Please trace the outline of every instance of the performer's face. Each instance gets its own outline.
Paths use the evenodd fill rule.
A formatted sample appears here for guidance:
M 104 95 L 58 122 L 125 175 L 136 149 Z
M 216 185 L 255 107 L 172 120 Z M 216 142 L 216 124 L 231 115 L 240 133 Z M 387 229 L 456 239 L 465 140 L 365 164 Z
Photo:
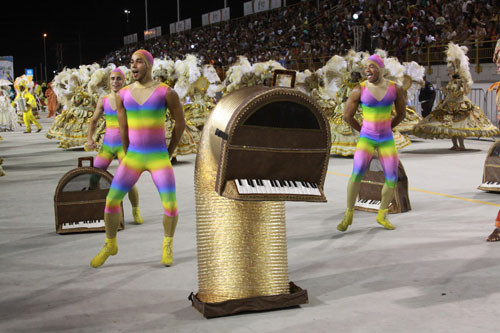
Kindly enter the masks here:
M 373 83 L 378 81 L 380 75 L 378 67 L 374 64 L 369 62 L 365 70 L 365 74 L 369 82 Z
M 117 92 L 123 87 L 124 81 L 122 76 L 117 72 L 112 72 L 110 75 L 110 85 L 113 92 Z
M 132 71 L 133 75 L 133 77 L 136 81 L 140 81 L 141 80 L 146 76 L 148 69 L 148 64 L 144 58 L 139 55 L 135 54 L 134 54 L 131 59 L 130 67 Z

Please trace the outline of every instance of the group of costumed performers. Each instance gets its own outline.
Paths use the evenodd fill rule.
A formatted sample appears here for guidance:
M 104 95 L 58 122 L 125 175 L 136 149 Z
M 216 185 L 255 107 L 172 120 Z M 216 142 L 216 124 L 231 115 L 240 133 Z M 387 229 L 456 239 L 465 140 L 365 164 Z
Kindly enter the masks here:
M 24 75 L 17 78 L 14 82 L 14 87 L 16 92 L 16 96 L 12 104 L 17 110 L 19 116 L 22 115 L 22 119 L 26 128 L 25 133 L 31 133 L 31 124 L 33 123 L 37 128 L 37 132 L 40 132 L 42 130 L 42 126 L 38 122 L 33 113 L 33 112 L 37 107 L 37 102 L 34 96 L 29 92 L 33 87 L 33 82 L 31 77 Z
M 155 65 L 153 69 L 153 78 L 158 81 L 172 86 L 177 93 L 183 106 L 186 126 L 185 130 L 172 157 L 175 161 L 177 155 L 196 154 L 201 135 L 201 131 L 206 120 L 215 106 L 215 96 L 222 88 L 221 82 L 216 73 L 215 68 L 211 65 L 207 65 L 201 66 L 201 61 L 193 55 L 187 54 L 184 59 L 175 61 L 160 59 L 155 59 Z M 167 143 L 169 142 L 172 129 L 175 125 L 174 119 L 167 115 L 166 129 Z
M 482 110 L 467 97 L 473 83 L 469 68 L 469 59 L 466 54 L 468 49 L 464 46 L 460 46 L 450 42 L 447 47 L 446 54 L 446 58 L 450 81 L 443 90 L 444 97 L 427 117 L 426 117 L 414 127 L 412 134 L 421 138 L 440 139 L 451 138 L 453 145 L 450 150 L 465 150 L 464 141 L 464 137 L 489 137 L 500 134 L 498 128 L 491 123 Z
M 348 183 L 347 194 L 347 207 L 342 221 L 338 224 L 337 229 L 343 232 L 352 224 L 355 202 L 360 190 L 361 182 L 364 174 L 368 168 L 373 155 L 376 149 L 385 175 L 385 182 L 382 190 L 380 207 L 375 220 L 385 228 L 391 230 L 396 228 L 387 219 L 388 208 L 394 196 L 398 178 L 398 155 L 393 136 L 393 129 L 405 118 L 406 108 L 406 92 L 393 81 L 385 78 L 384 73 L 385 66 L 384 61 L 379 55 L 373 54 L 367 59 L 365 70 L 366 80 L 353 88 L 346 103 L 344 111 L 344 120 L 354 129 L 360 133 L 353 159 L 353 171 Z M 363 122 L 361 124 L 356 120 L 355 115 L 361 104 Z M 395 117 L 391 119 L 393 107 L 396 113 Z
M 92 65 L 82 65 L 76 69 L 66 69 L 59 73 L 54 79 L 52 88 L 56 94 L 58 99 L 63 106 L 62 112 L 56 116 L 49 130 L 46 134 L 47 139 L 54 139 L 59 141 L 58 147 L 63 148 L 70 148 L 84 145 L 87 139 L 88 128 L 88 124 L 93 115 L 99 96 L 88 91 L 88 87 L 92 74 L 99 69 L 99 65 L 94 64 Z
M 487 241 L 492 242 L 500 241 L 500 209 L 495 220 L 495 227 L 492 233 L 487 237 Z M 497 116 L 500 122 L 500 81 L 499 81 L 490 86 L 489 91 L 495 91 L 496 95 L 496 103 L 498 112 Z M 494 64 L 495 62 L 497 74 L 500 74 L 500 38 L 497 42 L 494 52 L 493 59 Z
M 107 196 L 104 216 L 106 237 L 104 246 L 92 260 L 90 265 L 95 268 L 101 266 L 109 256 L 116 255 L 118 251 L 116 237 L 121 214 L 120 205 L 123 198 L 131 189 L 144 171 L 149 171 L 160 195 L 164 211 L 163 221 L 164 233 L 162 256 L 161 263 L 169 267 L 173 261 L 173 239 L 178 219 L 178 215 L 174 174 L 170 159 L 184 131 L 185 123 L 181 102 L 176 92 L 166 84 L 153 80 L 152 73 L 154 62 L 153 56 L 147 50 L 137 50 L 132 54 L 130 68 L 135 82 L 119 90 L 115 97 L 115 102 L 122 146 L 125 153 L 114 176 Z M 167 108 L 170 112 L 175 123 L 168 148 L 166 143 L 165 124 Z

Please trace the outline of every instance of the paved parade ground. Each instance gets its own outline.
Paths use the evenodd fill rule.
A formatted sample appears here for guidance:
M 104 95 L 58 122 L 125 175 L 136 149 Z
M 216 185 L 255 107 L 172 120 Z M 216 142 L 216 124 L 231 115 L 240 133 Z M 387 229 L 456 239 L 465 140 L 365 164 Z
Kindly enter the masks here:
M 477 189 L 481 182 L 486 153 L 495 139 L 465 140 L 466 151 L 450 151 L 451 140 L 427 140 L 412 138 L 412 144 L 398 152 L 408 177 L 411 212 L 388 215 L 396 230 L 386 230 L 376 223 L 374 213 L 356 211 L 353 224 L 344 234 L 336 230 L 345 210 L 347 181 L 352 169 L 352 158 L 331 156 L 325 186 L 328 203 L 286 202 L 289 279 L 309 292 L 309 304 L 289 309 L 206 319 L 191 306 L 188 295 L 197 291 L 196 217 L 194 199 L 194 155 L 180 156 L 174 170 L 176 178 L 179 220 L 174 242 L 174 265 L 167 268 L 160 264 L 163 235 L 161 201 L 149 174 L 144 172 L 138 183 L 141 211 L 145 224 L 133 225 L 130 202 L 124 199 L 125 229 L 118 233 L 119 253 L 96 270 L 88 264 L 104 243 L 104 233 L 86 233 L 59 235 L 55 233 L 54 194 L 61 176 L 77 166 L 77 157 L 96 155 L 79 148 L 65 150 L 57 148 L 57 142 L 44 137 L 52 122 L 42 113 L 42 133 L 23 134 L 24 128 L 1 133 L 0 151 L 6 176 L 0 179 L 0 332 L 391 332 L 498 332 L 500 301 L 500 243 L 488 243 L 484 240 L 493 229 L 495 218 L 500 207 L 500 194 L 484 192 Z M 115 160 L 109 170 L 113 174 L 118 164 Z

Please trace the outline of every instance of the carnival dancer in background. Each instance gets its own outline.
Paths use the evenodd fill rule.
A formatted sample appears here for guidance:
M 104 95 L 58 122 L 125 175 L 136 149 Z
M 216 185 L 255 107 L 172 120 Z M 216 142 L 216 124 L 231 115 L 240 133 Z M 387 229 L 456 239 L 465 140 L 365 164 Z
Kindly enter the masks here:
M 360 190 L 361 181 L 370 164 L 375 148 L 378 152 L 378 156 L 385 175 L 385 183 L 383 187 L 380 207 L 376 219 L 377 223 L 381 224 L 384 228 L 391 230 L 396 228 L 387 220 L 388 207 L 394 196 L 398 178 L 398 156 L 396 147 L 394 142 L 392 129 L 398 125 L 405 117 L 406 100 L 404 91 L 392 81 L 383 78 L 384 62 L 377 54 L 369 56 L 365 72 L 367 80 L 361 83 L 353 89 L 346 103 L 344 114 L 344 120 L 360 133 L 360 137 L 356 146 L 353 162 L 353 173 L 348 183 L 347 196 L 347 207 L 344 217 L 337 227 L 338 231 L 345 231 L 352 224 L 355 202 Z M 354 116 L 360 103 L 363 114 L 363 125 L 361 126 Z M 391 121 L 391 112 L 395 104 L 396 115 Z
M 492 242 L 500 241 L 500 209 L 495 220 L 495 227 L 492 233 L 488 236 L 487 241 Z M 489 91 L 496 91 L 496 99 L 498 114 L 498 118 L 500 122 L 500 81 L 499 81 L 490 86 Z M 495 62 L 496 66 L 497 74 L 500 74 L 500 38 L 497 42 L 493 57 L 493 61 Z
M 36 106 L 36 101 L 33 95 L 27 91 L 25 84 L 21 83 L 19 86 L 19 92 L 14 101 L 14 103 L 18 111 L 18 112 L 22 112 L 23 116 L 24 123 L 26 127 L 26 131 L 23 133 L 31 133 L 31 122 L 37 127 L 37 132 L 40 132 L 42 129 L 42 127 L 35 118 L 32 111 Z
M 56 113 L 58 107 L 58 103 L 57 96 L 54 91 L 52 87 L 53 82 L 49 82 L 49 83 L 45 92 L 46 100 L 47 98 L 48 116 L 46 117 L 50 118 L 57 114 Z
M 16 128 L 17 116 L 15 108 L 11 104 L 11 100 L 9 96 L 10 94 L 10 85 L 2 85 L 0 88 L 0 131 L 14 131 Z
M 185 122 L 181 104 L 176 92 L 166 84 L 157 82 L 152 79 L 152 69 L 154 60 L 151 54 L 145 50 L 138 50 L 133 53 L 131 60 L 131 70 L 136 81 L 132 84 L 121 89 L 115 98 L 123 148 L 125 152 L 125 156 L 121 162 L 114 177 L 106 200 L 105 217 L 106 240 L 103 248 L 91 261 L 91 267 L 100 267 L 110 255 L 116 255 L 118 251 L 116 239 L 117 230 L 120 220 L 120 203 L 125 195 L 137 181 L 143 171 L 149 171 L 159 192 L 164 210 L 163 222 L 164 234 L 162 257 L 161 263 L 168 267 L 173 263 L 172 243 L 178 219 L 174 172 L 170 160 L 170 156 L 175 150 L 185 127 Z M 172 114 L 175 124 L 170 143 L 167 149 L 164 129 L 167 107 Z
M 94 167 L 104 170 L 107 170 L 113 159 L 116 158 L 121 162 L 125 154 L 122 146 L 116 108 L 115 95 L 123 86 L 125 81 L 125 74 L 119 68 L 115 68 L 109 75 L 109 82 L 112 93 L 99 99 L 94 114 L 89 123 L 86 147 L 89 151 L 98 148 L 93 138 L 96 131 L 97 123 L 104 112 L 106 127 L 103 143 L 100 150 L 93 163 Z M 128 194 L 132 207 L 132 212 L 135 224 L 142 224 L 144 219 L 140 216 L 139 205 L 139 194 L 136 186 L 133 186 Z
M 446 54 L 446 58 L 450 81 L 443 90 L 445 96 L 438 104 L 430 114 L 414 127 L 413 134 L 423 138 L 438 139 L 451 138 L 453 146 L 449 150 L 457 150 L 461 151 L 465 150 L 464 141 L 464 137 L 489 137 L 500 134 L 500 130 L 491 123 L 479 106 L 475 105 L 467 96 L 471 89 L 473 83 L 469 68 L 469 59 L 466 54 L 468 48 L 450 42 L 447 47 Z

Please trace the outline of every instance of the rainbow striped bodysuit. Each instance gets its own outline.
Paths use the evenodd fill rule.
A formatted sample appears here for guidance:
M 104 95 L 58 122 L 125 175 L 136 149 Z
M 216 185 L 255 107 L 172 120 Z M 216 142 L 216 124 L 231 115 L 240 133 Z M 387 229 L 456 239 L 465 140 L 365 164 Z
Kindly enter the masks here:
M 137 103 L 133 97 L 128 86 L 121 89 L 119 93 L 126 111 L 128 128 L 129 142 L 127 153 L 121 162 L 113 179 L 106 201 L 105 213 L 120 213 L 120 203 L 126 194 L 138 180 L 143 171 L 149 171 L 160 195 L 165 215 L 172 217 L 178 216 L 177 207 L 175 181 L 174 174 L 167 149 L 164 124 L 166 116 L 166 92 L 170 89 L 168 85 L 161 83 L 156 88 L 152 94 L 142 105 Z
M 103 105 L 106 125 L 106 129 L 102 146 L 98 154 L 94 160 L 94 167 L 105 170 L 108 168 L 114 157 L 117 157 L 121 163 L 121 161 L 125 155 L 121 141 L 120 132 L 116 111 L 112 109 L 109 103 L 109 97 L 105 96 L 103 99 Z
M 354 153 L 353 172 L 350 180 L 353 182 L 360 182 L 369 165 L 376 147 L 378 150 L 378 157 L 384 171 L 385 177 L 385 185 L 391 188 L 395 187 L 397 183 L 398 157 L 393 137 L 391 125 L 391 112 L 396 96 L 396 87 L 394 81 L 389 81 L 388 89 L 384 97 L 379 101 L 373 96 L 366 85 L 366 81 L 361 83 L 361 104 L 363 115 L 363 121 L 359 139 Z

